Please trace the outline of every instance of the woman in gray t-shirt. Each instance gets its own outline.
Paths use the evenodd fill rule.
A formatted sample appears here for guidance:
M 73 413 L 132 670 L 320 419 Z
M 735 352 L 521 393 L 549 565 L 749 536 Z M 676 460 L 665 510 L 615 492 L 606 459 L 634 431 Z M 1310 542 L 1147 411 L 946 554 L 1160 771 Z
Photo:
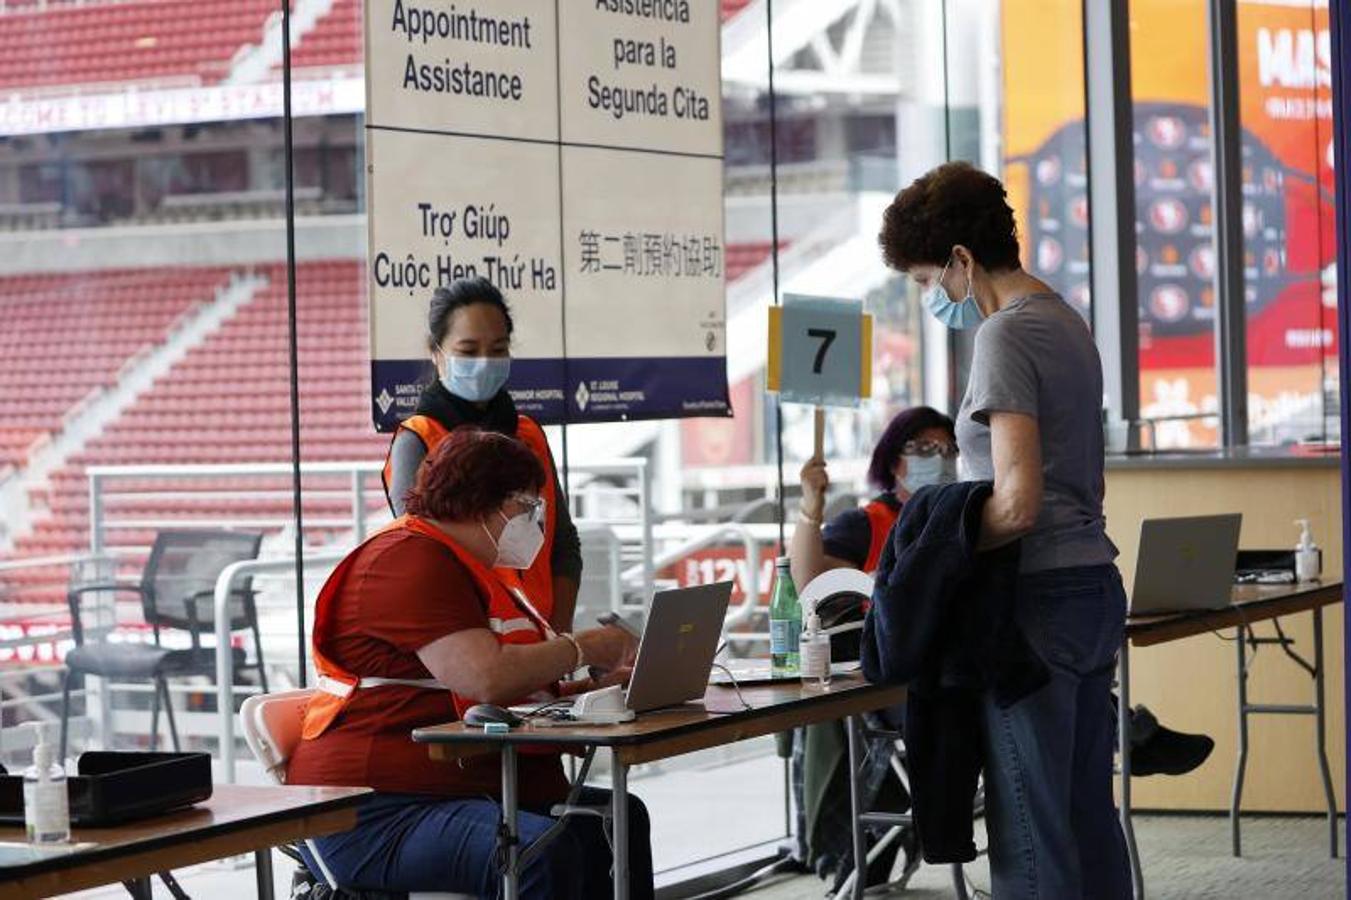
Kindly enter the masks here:
M 1014 217 L 1001 182 L 965 163 L 953 162 L 934 169 L 900 192 L 885 212 L 879 242 L 888 265 L 911 276 L 925 292 L 925 307 L 950 328 L 977 328 L 970 380 L 956 425 L 965 478 L 993 481 L 994 489 L 982 516 L 980 547 L 988 549 L 1021 540 L 1016 616 L 1027 638 L 1052 671 L 1048 685 L 1004 708 L 990 696 L 983 703 L 986 800 L 994 894 L 999 897 L 1122 898 L 1130 895 L 1129 864 L 1113 804 L 1112 769 L 1114 718 L 1110 695 L 1113 665 L 1124 627 L 1125 598 L 1103 516 L 1102 372 L 1097 350 L 1086 324 L 1048 285 L 1021 267 Z

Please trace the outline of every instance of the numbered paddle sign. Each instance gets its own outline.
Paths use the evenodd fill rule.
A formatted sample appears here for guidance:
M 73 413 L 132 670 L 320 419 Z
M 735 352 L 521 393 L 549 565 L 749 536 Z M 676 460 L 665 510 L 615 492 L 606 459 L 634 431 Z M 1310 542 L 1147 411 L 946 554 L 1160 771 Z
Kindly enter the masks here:
M 863 313 L 861 301 L 834 298 L 786 294 L 782 306 L 769 309 L 768 389 L 779 392 L 783 401 L 826 406 L 854 406 L 871 395 L 872 317 Z

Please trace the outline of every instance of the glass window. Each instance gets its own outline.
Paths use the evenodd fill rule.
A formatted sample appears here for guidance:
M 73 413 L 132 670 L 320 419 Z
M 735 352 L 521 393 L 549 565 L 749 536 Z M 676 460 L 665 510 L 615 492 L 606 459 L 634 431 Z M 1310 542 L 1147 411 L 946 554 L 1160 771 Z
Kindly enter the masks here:
M 289 487 L 292 458 L 288 322 L 280 179 L 272 179 L 265 157 L 280 141 L 281 39 L 268 25 L 276 4 L 252 0 L 0 4 L 0 37 L 9 49 L 0 70 L 6 112 L 0 123 L 0 488 L 0 630 L 21 644 L 0 649 L 0 728 L 32 715 L 26 698 L 48 698 L 59 716 L 59 661 L 71 645 L 66 588 L 110 576 L 136 582 L 148 566 L 150 546 L 173 533 L 223 529 L 260 538 L 260 553 L 290 567 L 295 520 Z M 146 683 L 106 684 L 91 678 L 73 697 L 70 754 L 92 746 L 147 748 L 152 686 Z M 182 600 L 93 593 L 85 597 L 86 640 L 161 641 L 172 648 L 192 645 Z M 270 687 L 295 683 L 297 643 L 294 591 L 289 574 L 254 578 L 262 644 L 247 627 L 234 634 L 250 665 L 262 660 Z M 170 687 L 184 749 L 219 750 L 215 716 L 191 714 L 216 708 L 209 683 L 174 678 Z M 29 732 L 6 730 L 5 763 L 24 759 Z M 247 667 L 236 682 L 236 696 L 260 689 L 261 672 Z M 203 568 L 196 589 L 211 590 L 225 554 Z M 177 625 L 157 620 L 177 611 Z
M 260 534 L 260 555 L 280 570 L 254 579 L 261 645 L 247 632 L 236 636 L 251 661 L 262 651 L 271 687 L 299 683 L 307 635 L 297 620 L 298 561 L 341 553 L 390 517 L 378 477 L 389 439 L 371 428 L 362 15 L 358 0 L 335 0 L 314 21 L 294 22 L 292 70 L 285 74 L 273 3 L 259 0 L 160 0 L 156 4 L 90 2 L 0 5 L 0 39 L 20 50 L 0 65 L 6 112 L 0 127 L 0 421 L 0 636 L 33 640 L 0 652 L 0 677 L 19 679 L 30 697 L 56 690 L 54 663 L 71 643 L 63 616 L 66 588 L 95 575 L 135 578 L 162 530 L 223 528 Z M 885 268 L 876 241 L 882 211 L 902 186 L 945 159 L 968 159 L 1007 180 L 1029 266 L 1089 314 L 1080 5 L 1072 0 L 1006 0 L 998 17 L 981 0 L 797 3 L 790 21 L 769 23 L 766 3 L 721 2 L 727 363 L 731 416 L 549 429 L 586 562 L 578 624 L 616 606 L 642 607 L 655 587 L 735 579 L 729 653 L 764 657 L 773 560 L 782 550 L 781 504 L 795 518 L 799 466 L 813 453 L 812 409 L 780 402 L 766 391 L 766 311 L 789 293 L 860 299 L 874 318 L 872 399 L 856 410 L 831 411 L 824 441 L 834 487 L 828 512 L 848 509 L 871 492 L 864 473 L 874 441 L 897 411 L 925 402 L 951 412 L 965 382 L 963 344 L 921 311 L 915 285 Z M 637 769 L 632 784 L 652 808 L 657 869 L 668 872 L 711 854 L 778 842 L 790 827 L 784 760 L 773 740 L 761 740 Z M 145 686 L 99 687 L 76 701 L 75 742 L 147 747 Z M 153 639 L 142 606 L 97 597 L 130 641 Z M 217 719 L 199 715 L 179 719 L 185 745 L 218 752 Z M 208 687 L 176 686 L 176 709 L 212 712 Z M 328 562 L 304 570 L 305 627 Z M 295 253 L 288 259 L 285 220 L 288 186 L 295 203 Z M 297 115 L 283 121 L 279 86 L 289 73 Z M 22 704 L 0 701 L 0 728 L 29 716 Z M 247 671 L 235 694 L 261 687 L 257 671 Z M 303 467 L 299 508 L 292 500 L 294 463 Z M 202 22 L 200 39 L 184 42 L 183 22 Z M 241 778 L 259 777 L 239 745 Z M 182 628 L 163 640 L 187 644 Z
M 1068 0 L 1006 0 L 1002 24 L 1002 122 L 1003 175 L 1018 221 L 1025 267 L 1052 286 L 1090 322 L 1089 218 L 1084 111 L 1082 4 Z M 1055 79 L 1047 79 L 1046 60 L 1057 59 Z
M 1238 8 L 1241 122 L 1243 130 L 1243 173 L 1249 415 L 1249 442 L 1257 445 L 1337 441 L 1338 379 L 1336 336 L 1336 258 L 1332 155 L 1331 51 L 1328 4 L 1311 0 L 1301 3 L 1245 3 Z
M 1144 430 L 1144 443 L 1162 449 L 1215 447 L 1219 440 L 1216 393 L 1214 255 L 1211 203 L 1213 184 L 1208 118 L 1209 106 L 1206 3 L 1202 0 L 1132 0 L 1130 7 L 1132 87 L 1134 98 L 1139 320 L 1140 414 L 1152 426 Z
M 780 402 L 766 391 L 766 309 L 789 293 L 860 299 L 874 318 L 873 399 L 857 411 L 831 410 L 824 442 L 834 490 L 829 511 L 845 510 L 869 494 L 864 475 L 874 439 L 896 411 L 925 401 L 928 355 L 946 361 L 946 340 L 927 344 L 914 286 L 885 267 L 876 243 L 882 211 L 902 185 L 945 158 L 949 140 L 978 154 L 983 133 L 996 128 L 997 109 L 981 107 L 980 66 L 970 58 L 957 76 L 946 71 L 943 35 L 944 10 L 935 4 L 803 4 L 791 27 L 774 26 L 774 96 L 770 97 L 764 5 L 723 4 L 723 89 L 728 373 L 733 413 L 729 418 L 569 426 L 554 448 L 566 465 L 574 514 L 583 530 L 583 546 L 597 542 L 586 566 L 602 562 L 606 527 L 622 539 L 632 532 L 629 481 L 602 468 L 617 455 L 644 458 L 653 477 L 657 585 L 736 580 L 728 654 L 765 657 L 768 650 L 767 607 L 775 557 L 781 552 L 778 501 L 784 495 L 790 536 L 796 517 L 799 468 L 813 452 L 813 409 Z M 657 869 L 668 871 L 714 853 L 780 841 L 788 830 L 785 764 L 773 740 L 641 766 L 631 782 L 652 811 Z M 701 837 L 693 840 L 688 819 L 690 797 L 699 797 Z M 622 584 L 626 602 L 643 603 L 637 571 Z M 580 600 L 589 610 L 610 600 L 589 591 L 589 574 Z

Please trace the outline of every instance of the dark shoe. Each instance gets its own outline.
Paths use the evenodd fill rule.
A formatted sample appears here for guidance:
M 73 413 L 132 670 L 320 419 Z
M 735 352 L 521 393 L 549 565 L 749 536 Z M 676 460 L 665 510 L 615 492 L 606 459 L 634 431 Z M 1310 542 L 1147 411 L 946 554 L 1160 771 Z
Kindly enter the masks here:
M 1182 733 L 1162 726 L 1147 708 L 1139 706 L 1134 709 L 1131 724 L 1132 747 L 1130 764 L 1131 776 L 1138 777 L 1160 774 L 1176 776 L 1193 771 L 1205 762 L 1213 750 L 1215 741 L 1207 735 Z

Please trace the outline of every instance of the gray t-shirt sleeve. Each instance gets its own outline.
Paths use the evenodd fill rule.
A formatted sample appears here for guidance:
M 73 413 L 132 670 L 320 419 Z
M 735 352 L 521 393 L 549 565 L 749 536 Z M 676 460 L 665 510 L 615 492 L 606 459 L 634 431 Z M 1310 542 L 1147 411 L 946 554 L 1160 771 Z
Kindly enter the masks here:
M 426 448 L 420 437 L 415 433 L 403 428 L 395 437 L 391 450 L 391 469 L 388 495 L 391 508 L 396 517 L 404 514 L 405 510 L 404 498 L 409 489 L 415 484 L 417 472 L 426 455 Z
M 1016 317 L 1004 315 L 990 318 L 979 330 L 976 338 L 969 384 L 967 405 L 971 419 L 988 427 L 990 413 L 997 412 L 1019 413 L 1037 417 L 1039 384 L 1037 370 L 1029 344 L 1020 334 Z

